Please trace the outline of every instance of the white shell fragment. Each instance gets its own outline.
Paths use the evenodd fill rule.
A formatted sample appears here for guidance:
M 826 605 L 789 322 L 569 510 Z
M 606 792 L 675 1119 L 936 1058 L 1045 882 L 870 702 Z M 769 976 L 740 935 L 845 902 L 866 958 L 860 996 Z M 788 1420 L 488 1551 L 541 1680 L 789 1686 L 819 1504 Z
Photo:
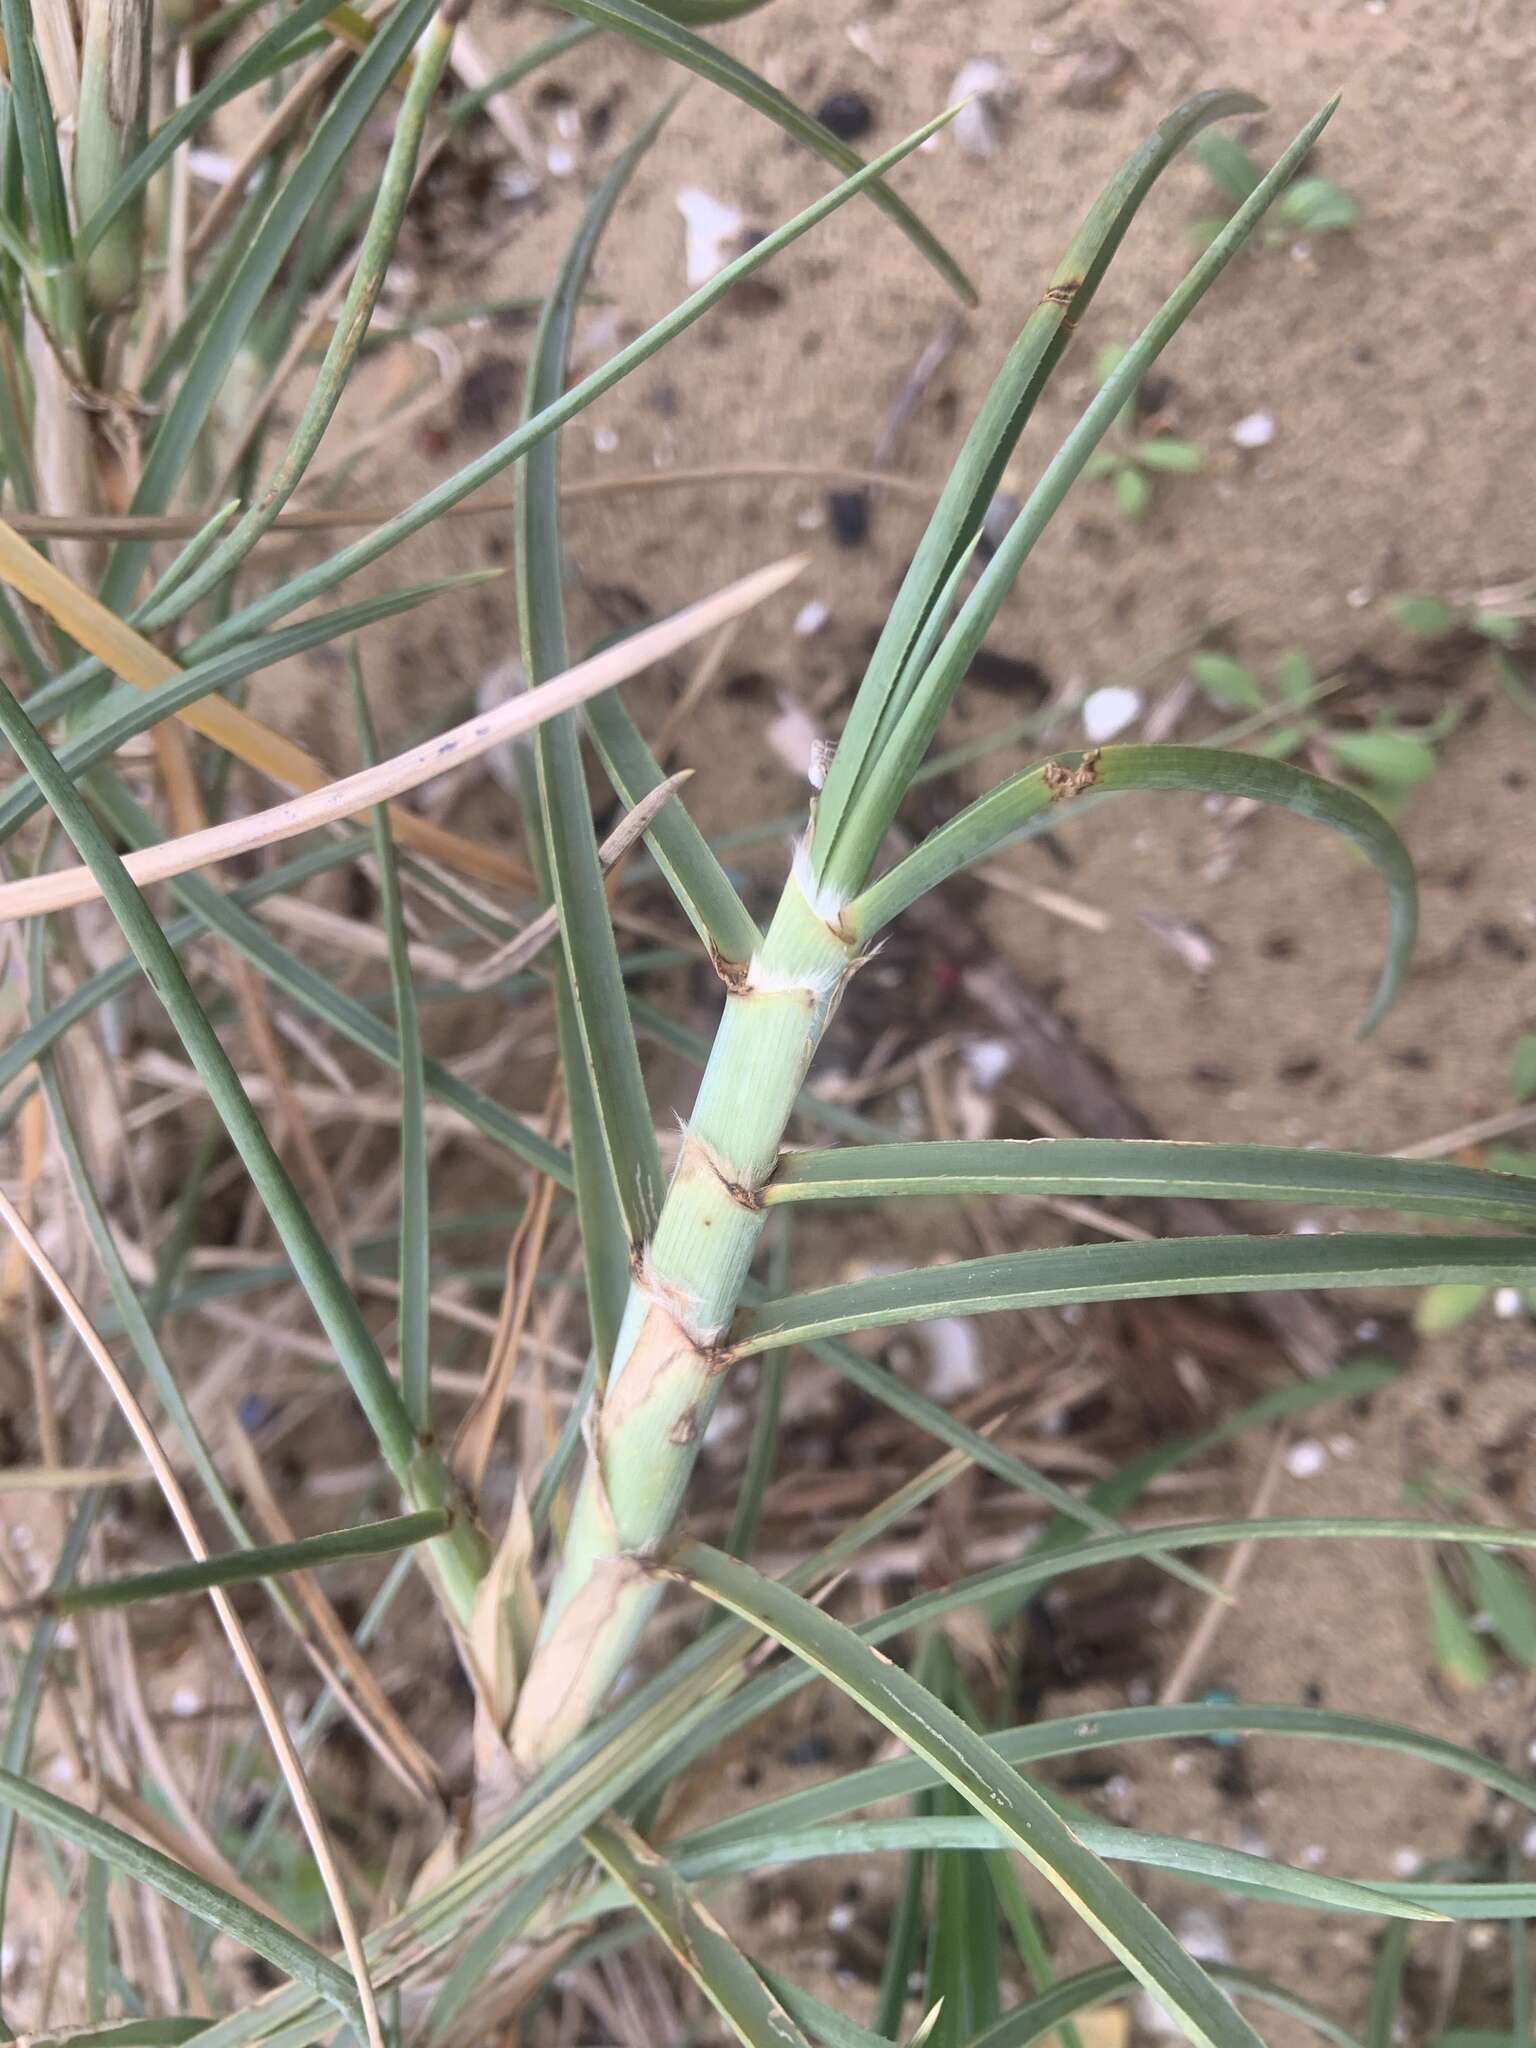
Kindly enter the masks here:
M 1323 1444 L 1315 1438 L 1301 1438 L 1289 1447 L 1284 1458 L 1285 1469 L 1291 1477 L 1299 1479 L 1313 1478 L 1322 1472 L 1328 1462 L 1328 1454 Z
M 1200 924 L 1151 907 L 1138 910 L 1138 920 L 1151 936 L 1195 975 L 1201 977 L 1210 975 L 1219 963 L 1220 951 L 1210 934 Z
M 931 1399 L 946 1405 L 980 1389 L 986 1378 L 979 1336 L 974 1321 L 960 1318 L 939 1318 L 915 1327 L 913 1333 L 927 1355 L 927 1390 Z
M 745 224 L 740 212 L 697 187 L 688 186 L 680 189 L 676 196 L 676 205 L 683 218 L 685 231 L 685 275 L 689 286 L 701 286 L 720 271 L 731 257 L 730 245 L 743 233 Z
M 966 155 L 981 160 L 994 155 L 1017 102 L 1017 91 L 1008 68 L 997 57 L 982 56 L 971 59 L 958 71 L 949 93 L 949 104 L 964 102 L 952 126 L 957 144 Z
M 830 617 L 830 608 L 821 600 L 812 600 L 804 604 L 797 613 L 793 622 L 793 630 L 798 637 L 812 637 L 824 628 Z
M 1135 722 L 1142 715 L 1143 703 L 1140 693 L 1125 686 L 1113 685 L 1094 690 L 1084 701 L 1082 711 L 1085 734 L 1091 743 L 1098 744 L 1108 741 Z
M 1240 449 L 1253 450 L 1269 446 L 1275 438 L 1275 423 L 1273 415 L 1267 411 L 1260 410 L 1250 414 L 1236 422 L 1230 430 L 1230 438 Z

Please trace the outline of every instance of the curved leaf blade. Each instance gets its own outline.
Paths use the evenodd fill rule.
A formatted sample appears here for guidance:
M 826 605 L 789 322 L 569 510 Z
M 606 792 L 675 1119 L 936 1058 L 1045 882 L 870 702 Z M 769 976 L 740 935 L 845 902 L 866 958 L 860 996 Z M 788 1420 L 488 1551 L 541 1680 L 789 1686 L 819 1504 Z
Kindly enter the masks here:
M 0 1804 L 102 1861 L 133 1882 L 145 1884 L 181 1908 L 234 1939 L 350 2017 L 359 2011 L 352 1977 L 316 1949 L 272 1919 L 110 1823 L 8 1771 L 0 1770 Z
M 975 2037 L 968 2048 L 1032 2048 L 1068 2020 L 1134 1988 L 1128 1971 L 1109 1964 L 1064 1980 L 1043 1995 L 1003 2016 L 994 2027 Z M 1207 1964 L 1211 1976 L 1235 1998 L 1247 1998 L 1301 2020 L 1337 2048 L 1361 2048 L 1359 2041 L 1325 2013 L 1297 1994 L 1229 1964 Z
M 1378 870 L 1389 892 L 1388 950 L 1378 986 L 1360 1032 L 1369 1032 L 1396 998 L 1412 952 L 1417 930 L 1417 892 L 1411 861 L 1396 831 L 1377 808 L 1350 790 L 1284 762 L 1228 749 L 1174 746 L 1124 746 L 1069 753 L 1010 779 L 964 810 L 864 892 L 844 915 L 865 939 L 939 882 L 995 851 L 1030 820 L 1065 799 L 1127 791 L 1175 791 L 1243 797 L 1292 812 L 1338 831 L 1360 849 Z
M 1536 1886 L 1498 1887 L 1482 1884 L 1431 1887 L 1407 1897 L 1403 1888 L 1327 1876 L 1208 1842 L 1150 1833 L 1102 1822 L 1049 1795 L 1039 1793 L 1085 1847 L 1103 1859 L 1166 1872 L 1293 1907 L 1423 1922 L 1440 1922 L 1451 1916 L 1428 1899 L 1445 1900 L 1468 1916 L 1483 1909 L 1485 1892 L 1507 1910 L 1536 1898 Z M 668 1844 L 670 1862 L 678 1879 L 694 1882 L 833 1857 L 860 1857 L 913 1851 L 986 1853 L 1010 1846 L 989 1817 L 979 1814 L 942 1811 L 738 1835 L 704 1849 L 687 1837 Z M 602 1892 L 580 1901 L 576 1910 L 582 1918 L 622 1903 L 622 1896 Z
M 1033 1865 L 1144 1986 L 1159 1996 L 1202 2048 L 1259 2048 L 1258 2036 L 1150 1910 L 1092 1854 L 1043 1797 L 1000 1758 L 994 1748 L 908 1674 L 875 1651 L 848 1628 L 788 1588 L 699 1543 L 686 1540 L 673 1548 L 664 1568 L 778 1641 L 848 1695 L 921 1757 Z
M 1478 1751 L 1400 1724 L 1316 1708 L 1226 1703 L 1115 1709 L 1033 1723 L 992 1733 L 989 1738 L 1002 1756 L 1018 1767 L 1146 1742 L 1181 1742 L 1262 1736 L 1343 1743 L 1403 1756 L 1449 1771 L 1536 1812 L 1536 1786 Z M 824 1783 L 762 1802 L 686 1837 L 687 1849 L 703 1853 L 740 1837 L 813 1828 L 886 1801 L 911 1797 L 937 1782 L 932 1767 L 919 1758 L 870 1765 Z

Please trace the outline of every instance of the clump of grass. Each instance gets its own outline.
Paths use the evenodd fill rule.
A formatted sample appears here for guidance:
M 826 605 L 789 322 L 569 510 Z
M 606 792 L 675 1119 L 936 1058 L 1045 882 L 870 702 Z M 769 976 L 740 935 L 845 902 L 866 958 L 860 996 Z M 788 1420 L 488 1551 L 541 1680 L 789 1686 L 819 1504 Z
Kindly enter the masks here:
M 614 157 L 543 300 L 521 425 L 410 505 L 286 573 L 263 551 L 347 395 L 422 167 L 464 114 L 445 102 L 458 10 L 404 0 L 369 18 L 316 1 L 227 24 L 158 17 L 152 63 L 175 104 L 126 89 L 145 18 L 123 0 L 74 23 L 3 0 L 0 424 L 13 517 L 0 525 L 1 728 L 18 770 L 0 803 L 10 865 L 0 915 L 29 920 L 25 1013 L 0 1061 L 18 1200 L 0 1203 L 33 1295 L 30 1485 L 58 1495 L 61 1534 L 44 1583 L 14 1589 L 20 1629 L 0 1749 L 0 1906 L 23 1825 L 81 1956 L 9 2000 L 13 2022 L 119 2041 L 483 2040 L 526 2022 L 601 1959 L 659 1946 L 691 2006 L 746 2043 L 1030 2040 L 1139 1985 L 1209 2048 L 1255 2048 L 1247 2005 L 1334 2025 L 1300 1989 L 1195 1959 L 1116 1869 L 1130 1863 L 1269 1901 L 1387 1921 L 1385 2024 L 1415 1922 L 1531 1908 L 1529 1887 L 1326 1876 L 1203 1842 L 1113 1828 L 1051 1792 L 1036 1767 L 1104 1745 L 1268 1731 L 1429 1758 L 1528 1810 L 1530 1788 L 1477 1751 L 1324 1709 L 1165 1706 L 997 1731 L 944 1631 L 961 1614 L 1001 1632 L 1067 1573 L 1139 1558 L 1211 1595 L 1190 1555 L 1305 1536 L 1521 1549 L 1536 1539 L 1437 1516 L 1127 1524 L 1151 1483 L 1215 1444 L 1383 1385 L 1378 1363 L 1276 1390 L 1197 1441 L 1161 1447 L 1081 1495 L 875 1367 L 844 1339 L 912 1321 L 1095 1302 L 1329 1286 L 1519 1283 L 1533 1273 L 1531 1183 L 1462 1167 L 1227 1143 L 909 1140 L 818 1100 L 812 1063 L 848 982 L 905 910 L 1021 833 L 1131 791 L 1246 797 L 1330 826 L 1370 857 L 1388 894 L 1388 947 L 1366 1023 L 1393 1001 L 1414 943 L 1413 872 L 1388 820 L 1351 790 L 1281 760 L 1214 748 L 1127 746 L 1055 754 L 999 785 L 890 862 L 888 838 L 945 712 L 1038 538 L 1171 339 L 1292 181 L 1333 109 L 1325 107 L 1241 199 L 1052 456 L 1005 537 L 970 581 L 996 485 L 1143 197 L 1182 148 L 1249 97 L 1209 91 L 1174 111 L 1114 174 L 1026 315 L 910 565 L 765 918 L 755 917 L 613 686 L 783 588 L 799 564 L 779 564 L 583 661 L 569 645 L 557 431 L 834 209 L 867 198 L 962 295 L 969 282 L 885 179 L 947 119 L 943 114 L 868 166 L 696 28 L 749 10 L 740 0 L 563 0 L 561 12 L 693 72 L 823 156 L 842 181 L 585 378 L 569 382 L 570 336 L 602 238 L 668 112 L 663 105 Z M 457 581 L 313 607 L 508 472 L 524 697 L 375 763 L 366 637 L 353 660 L 363 769 L 346 778 L 249 714 L 238 693 L 272 662 L 433 602 Z M 796 1290 L 780 1212 L 807 1203 L 1120 1194 L 1397 1210 L 1462 1229 L 1116 1241 L 1022 1250 Z M 759 1964 L 702 1902 L 718 1879 L 789 1861 L 882 1853 L 909 1859 L 874 2033 Z M 753 1565 L 788 1358 L 803 1346 L 934 1440 L 920 1471 L 775 1574 Z M 141 977 L 191 1064 L 174 1070 L 205 1116 L 159 1228 L 106 1180 L 73 1054 L 116 1047 Z M 814 1678 L 896 1738 L 900 1756 L 697 1828 L 662 1812 L 685 1773 L 718 1774 L 724 1744 Z M 205 1753 L 206 1814 L 134 1701 L 147 1617 L 192 1594 L 214 1601 L 282 1777 L 238 1742 Z M 707 1047 L 634 997 L 588 785 L 589 747 L 719 979 L 719 1029 Z M 290 1337 L 344 1381 L 371 1444 L 350 1525 L 297 1537 L 260 1450 L 271 1360 Z M 852 1620 L 838 1581 L 944 1489 L 976 1469 L 1049 1515 L 1041 1540 Z M 484 959 L 520 1044 L 552 1038 L 558 1076 L 543 1113 L 517 1112 L 430 1046 L 429 1014 Z M 378 1755 L 404 1812 L 382 1871 L 347 1853 L 306 1772 L 342 1709 Z M 519 730 L 520 846 L 493 846 L 398 805 L 401 794 Z M 758 1360 L 761 1407 L 726 1550 L 688 1534 L 682 1508 L 720 1390 Z M 190 1562 L 102 1569 L 98 1541 L 127 1427 L 177 1520 Z M 388 961 L 381 1003 L 288 943 L 307 881 L 365 863 L 378 928 L 331 915 L 328 936 Z M 70 1679 L 130 1706 L 132 1769 L 106 1744 L 87 1763 L 110 1811 L 39 1781 Z M 434 1205 L 433 1147 L 447 1115 L 519 1181 L 520 1206 L 446 1217 Z M 376 1202 L 373 1145 L 324 1154 L 288 1052 L 296 1043 L 352 1113 L 365 1072 L 393 1136 Z M 192 207 L 185 154 L 220 107 L 245 96 L 264 117 L 253 159 L 206 211 Z M 674 1161 L 664 1166 L 639 1027 L 704 1070 Z M 235 1315 L 237 1412 L 184 1381 L 188 1324 Z M 263 1639 L 320 1679 L 295 1733 L 226 1587 L 258 1587 Z M 86 1300 L 31 1222 L 50 1146 L 69 1180 Z M 392 1671 L 425 1690 L 447 1654 L 463 1679 L 413 1726 L 363 1654 L 389 1629 Z M 1083 1921 L 1109 1959 L 1056 1983 L 1041 1899 Z M 316 1576 L 365 1555 L 396 1558 L 354 1629 Z M 280 443 L 272 406 L 315 298 L 321 360 Z M 495 1246 L 499 1314 L 465 1319 L 461 1230 Z M 90 959 L 58 911 L 101 898 L 129 952 Z M 308 1303 L 319 1337 L 231 1310 L 246 1282 Z M 314 841 L 224 888 L 204 868 L 325 825 Z M 476 87 L 479 102 L 579 44 L 567 31 Z M 112 416 L 117 447 L 30 367 L 45 361 Z M 468 1420 L 450 1427 L 455 1333 L 476 1337 Z M 285 799 L 251 824 L 230 762 Z M 283 1980 L 258 1998 L 228 1958 L 238 1944 Z M 908 2007 L 930 1874 L 925 2019 Z M 369 124 L 390 113 L 388 159 L 361 179 Z M 525 1400 L 515 1456 L 499 1424 L 513 1378 Z M 63 100 L 91 119 L 67 173 Z M 118 750 L 148 732 L 153 769 L 128 769 Z M 670 1662 L 648 1654 L 676 1619 L 688 1633 Z

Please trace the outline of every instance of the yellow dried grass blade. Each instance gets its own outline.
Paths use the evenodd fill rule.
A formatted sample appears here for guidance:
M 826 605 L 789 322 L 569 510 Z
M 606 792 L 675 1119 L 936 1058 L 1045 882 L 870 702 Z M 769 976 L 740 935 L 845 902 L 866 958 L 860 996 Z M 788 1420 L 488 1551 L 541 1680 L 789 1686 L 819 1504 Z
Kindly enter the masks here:
M 122 864 L 139 888 L 344 820 L 413 789 L 628 678 L 709 634 L 779 591 L 801 573 L 808 558 L 795 555 L 755 571 L 690 606 L 607 647 L 541 685 L 422 744 L 350 776 L 324 779 L 318 787 L 266 810 L 134 852 Z M 40 873 L 0 886 L 0 918 L 40 916 L 98 898 L 102 890 L 88 866 Z M 400 813 L 402 822 L 421 823 L 409 813 Z
M 81 647 L 134 687 L 149 691 L 182 672 L 176 662 L 28 544 L 12 526 L 0 518 L 0 579 L 54 620 Z M 193 730 L 280 784 L 310 794 L 329 785 L 335 777 L 317 758 L 232 704 L 215 697 L 183 708 L 176 714 Z M 395 809 L 390 820 L 400 842 L 478 880 L 525 888 L 531 879 L 522 863 L 411 813 Z

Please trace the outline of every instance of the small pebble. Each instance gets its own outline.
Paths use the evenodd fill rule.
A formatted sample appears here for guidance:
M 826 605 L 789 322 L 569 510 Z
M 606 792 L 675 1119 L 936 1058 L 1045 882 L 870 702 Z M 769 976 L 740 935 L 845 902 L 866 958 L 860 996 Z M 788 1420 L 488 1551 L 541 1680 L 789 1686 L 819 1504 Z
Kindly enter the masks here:
M 1283 1464 L 1292 1478 L 1305 1479 L 1317 1476 L 1325 1467 L 1328 1461 L 1328 1454 L 1322 1443 L 1312 1438 L 1302 1438 L 1288 1448 Z
M 1098 744 L 1110 740 L 1133 723 L 1141 714 L 1143 705 L 1140 693 L 1127 687 L 1111 685 L 1095 691 L 1088 696 L 1082 707 L 1084 731 L 1091 743 Z
M 830 609 L 823 601 L 811 600 L 801 607 L 793 622 L 793 630 L 798 637 L 812 637 L 824 628 L 830 616 Z
M 576 167 L 577 160 L 575 151 L 565 143 L 557 143 L 550 146 L 546 154 L 546 163 L 550 176 L 556 179 L 563 179 L 571 176 Z
M 594 430 L 592 438 L 595 451 L 600 454 L 611 454 L 619 448 L 619 435 L 610 427 L 601 427 Z
M 1272 414 L 1266 411 L 1257 411 L 1238 421 L 1230 430 L 1230 438 L 1239 447 L 1245 449 L 1257 449 L 1271 445 L 1275 436 L 1275 422 Z
M 181 1686 L 173 1692 L 170 1703 L 172 1713 L 179 1717 L 189 1717 L 199 1712 L 203 1704 L 202 1696 L 192 1687 Z
M 932 1398 L 947 1405 L 975 1392 L 985 1383 L 986 1373 L 979 1336 L 973 1320 L 961 1318 L 939 1318 L 917 1326 L 917 1335 L 927 1355 L 927 1391 Z
M 1424 1860 L 1422 1854 L 1416 1849 L 1409 1847 L 1403 1847 L 1394 1852 L 1392 1859 L 1392 1868 L 1395 1875 L 1403 1879 L 1410 1879 L 1416 1876 L 1422 1868 Z
M 1006 1040 L 976 1040 L 965 1047 L 963 1057 L 970 1075 L 980 1087 L 994 1087 L 1013 1063 L 1014 1053 Z
M 1504 1287 L 1496 1290 L 1493 1299 L 1494 1314 L 1501 1319 L 1508 1320 L 1516 1318 L 1524 1312 L 1525 1304 L 1524 1297 L 1520 1289 L 1512 1287 Z
M 842 141 L 856 142 L 871 130 L 875 122 L 875 112 L 869 101 L 856 91 L 838 91 L 829 96 L 816 108 L 816 119 Z
M 1374 601 L 1375 591 L 1369 586 L 1356 586 L 1346 593 L 1346 603 L 1353 609 L 1364 609 Z
M 868 537 L 870 518 L 869 500 L 866 491 L 854 489 L 831 491 L 827 501 L 833 535 L 839 544 L 849 548 L 861 546 Z
M 1315 1868 L 1327 1861 L 1327 1848 L 1319 1844 L 1312 1844 L 1303 1849 L 1299 1858 L 1300 1863 L 1306 1867 Z

